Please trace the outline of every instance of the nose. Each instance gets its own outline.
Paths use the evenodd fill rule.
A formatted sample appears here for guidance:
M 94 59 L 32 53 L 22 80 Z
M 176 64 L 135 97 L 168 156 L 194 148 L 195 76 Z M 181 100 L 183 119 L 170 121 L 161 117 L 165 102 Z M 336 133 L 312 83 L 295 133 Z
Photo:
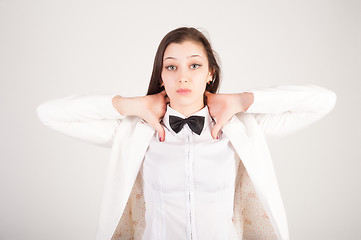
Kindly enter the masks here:
M 180 73 L 179 78 L 179 83 L 185 83 L 189 81 L 189 77 L 187 72 L 185 71 L 187 70 L 184 70 Z
M 184 77 L 180 77 L 179 79 L 179 83 L 184 83 L 188 82 L 188 79 Z

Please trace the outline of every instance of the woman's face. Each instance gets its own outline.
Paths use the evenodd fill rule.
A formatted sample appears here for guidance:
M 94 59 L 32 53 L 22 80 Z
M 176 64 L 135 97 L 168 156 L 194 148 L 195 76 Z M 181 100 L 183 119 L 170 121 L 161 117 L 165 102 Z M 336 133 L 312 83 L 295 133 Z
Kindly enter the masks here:
M 213 79 L 212 78 L 211 71 L 209 71 L 207 56 L 202 44 L 191 41 L 185 41 L 180 44 L 176 43 L 172 43 L 168 45 L 165 51 L 163 59 L 163 66 L 161 76 L 163 85 L 170 100 L 170 106 L 175 109 L 180 110 L 184 112 L 195 111 L 199 110 L 204 107 L 203 98 L 207 82 Z

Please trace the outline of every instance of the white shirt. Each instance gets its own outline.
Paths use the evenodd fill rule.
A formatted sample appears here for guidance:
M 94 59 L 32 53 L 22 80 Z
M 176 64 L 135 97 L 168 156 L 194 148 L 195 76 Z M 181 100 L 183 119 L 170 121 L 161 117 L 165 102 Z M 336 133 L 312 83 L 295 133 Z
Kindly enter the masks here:
M 174 115 L 183 118 L 187 118 L 168 105 L 163 120 L 165 135 L 165 142 L 160 142 L 156 133 L 151 141 L 146 153 L 141 169 L 143 180 L 144 201 L 146 206 L 145 219 L 145 229 L 142 240 L 226 240 L 237 239 L 232 219 L 233 215 L 235 183 L 239 161 L 235 151 L 229 140 L 225 135 L 221 135 L 220 139 L 214 140 L 211 135 L 211 131 L 215 123 L 211 117 L 207 106 L 192 115 L 205 116 L 205 122 L 204 127 L 200 135 L 194 134 L 186 123 L 180 132 L 176 133 L 172 130 L 169 124 L 169 115 Z

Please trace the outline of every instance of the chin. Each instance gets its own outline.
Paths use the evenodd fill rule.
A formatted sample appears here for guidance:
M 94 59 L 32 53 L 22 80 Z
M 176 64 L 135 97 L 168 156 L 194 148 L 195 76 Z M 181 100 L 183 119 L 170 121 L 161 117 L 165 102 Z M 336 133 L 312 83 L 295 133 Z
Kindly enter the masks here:
M 194 100 L 190 99 L 178 99 L 180 98 L 177 99 L 170 102 L 177 105 L 187 106 L 185 105 L 190 105 L 194 104 Z

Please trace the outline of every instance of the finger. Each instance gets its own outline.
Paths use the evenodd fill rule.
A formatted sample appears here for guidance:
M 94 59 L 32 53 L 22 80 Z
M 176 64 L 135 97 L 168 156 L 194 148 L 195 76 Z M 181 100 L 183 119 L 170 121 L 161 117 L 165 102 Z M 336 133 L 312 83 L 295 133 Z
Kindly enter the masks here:
M 158 134 L 159 140 L 160 142 L 164 142 L 165 138 L 165 133 L 164 129 L 162 125 L 158 123 L 157 127 L 156 127 Z
M 155 118 L 156 117 L 152 117 L 149 123 L 157 132 L 158 134 L 158 140 L 162 142 L 164 142 L 165 136 L 165 132 L 163 127 L 160 123 L 160 120 Z
M 213 139 L 217 139 L 217 135 L 219 130 L 218 129 L 218 124 L 216 124 L 213 128 L 211 132 L 212 137 Z
M 156 123 L 154 124 L 150 124 L 156 131 L 158 136 L 157 137 L 160 142 L 164 142 L 165 138 L 165 132 L 163 127 L 160 123 Z
M 219 132 L 223 126 L 223 124 L 219 122 L 215 124 L 211 132 L 211 134 L 213 138 L 214 139 L 218 139 L 218 136 Z

